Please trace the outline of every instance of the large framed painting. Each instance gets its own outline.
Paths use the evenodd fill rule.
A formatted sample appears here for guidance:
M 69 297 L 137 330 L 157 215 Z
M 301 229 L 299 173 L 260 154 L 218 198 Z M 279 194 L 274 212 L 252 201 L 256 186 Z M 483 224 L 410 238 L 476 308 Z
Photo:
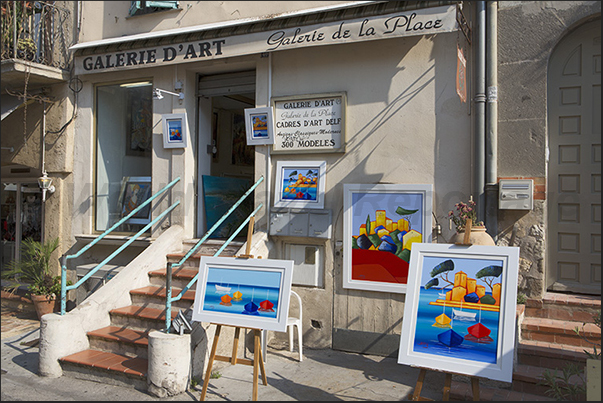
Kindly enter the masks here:
M 512 383 L 514 347 L 519 248 L 477 245 L 463 246 L 452 244 L 423 244 L 413 245 L 400 342 L 398 363 L 436 370 Z
M 274 207 L 281 207 L 322 209 L 324 205 L 325 182 L 326 176 L 326 161 L 278 161 L 276 169 L 276 177 L 274 197 Z
M 269 330 L 282 332 L 286 331 L 293 267 L 293 260 L 259 259 L 249 259 L 230 257 L 223 257 L 201 256 L 192 320 L 196 321 L 256 329 Z
M 245 109 L 245 120 L 247 145 L 267 145 L 274 144 L 273 107 L 263 107 L 261 108 L 251 108 Z
M 414 244 L 423 242 L 430 243 L 432 239 L 432 184 L 344 184 L 344 227 L 343 288 L 399 293 L 406 293 L 411 249 Z
M 119 199 L 120 217 L 125 217 L 142 204 L 151 196 L 152 187 L 151 186 L 151 177 L 123 177 Z M 149 203 L 125 222 L 128 224 L 147 224 L 150 222 L 151 204 Z

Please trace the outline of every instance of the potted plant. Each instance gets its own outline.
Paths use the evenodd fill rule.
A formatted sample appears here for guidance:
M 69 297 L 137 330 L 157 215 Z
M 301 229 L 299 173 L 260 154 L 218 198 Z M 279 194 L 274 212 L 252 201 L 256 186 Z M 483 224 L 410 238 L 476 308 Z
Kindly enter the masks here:
M 455 204 L 455 210 L 449 211 L 448 217 L 450 220 L 451 226 L 454 222 L 456 232 L 451 241 L 453 243 L 462 244 L 495 245 L 494 241 L 490 235 L 486 232 L 486 228 L 483 221 L 478 220 L 476 204 L 471 197 L 467 203 L 461 202 Z M 468 225 L 470 225 L 470 234 L 468 243 L 465 236 L 465 230 Z
M 61 276 L 52 276 L 50 263 L 52 253 L 58 248 L 59 242 L 59 237 L 44 243 L 28 238 L 22 242 L 22 255 L 20 260 L 13 260 L 7 265 L 7 269 L 1 276 L 12 283 L 6 288 L 13 293 L 19 286 L 27 286 L 28 294 L 32 301 L 39 319 L 45 314 L 54 312 L 57 306 L 58 296 L 61 290 Z

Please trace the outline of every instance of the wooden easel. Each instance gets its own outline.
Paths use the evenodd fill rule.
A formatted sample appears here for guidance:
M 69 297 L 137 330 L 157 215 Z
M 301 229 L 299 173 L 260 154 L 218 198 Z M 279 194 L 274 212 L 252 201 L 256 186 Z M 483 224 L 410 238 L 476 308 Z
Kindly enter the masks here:
M 204 402 L 214 360 L 229 362 L 234 366 L 238 363 L 253 366 L 254 370 L 253 375 L 253 382 L 252 401 L 258 401 L 258 371 L 261 370 L 263 384 L 267 386 L 267 379 L 262 355 L 261 338 L 262 329 L 249 328 L 254 331 L 254 360 L 237 358 L 237 353 L 241 327 L 235 327 L 235 331 L 232 354 L 230 357 L 218 355 L 216 354 L 217 346 L 222 326 L 221 324 L 216 324 L 217 326 L 212 346 L 212 348 L 205 376 L 203 388 L 199 399 Z M 254 225 L 254 217 L 251 217 L 249 222 L 246 247 L 246 254 L 235 256 L 238 258 L 253 258 L 253 255 L 250 255 L 251 241 Z
M 252 401 L 258 401 L 258 370 L 261 370 L 263 384 L 267 386 L 267 379 L 262 355 L 260 337 L 261 333 L 261 329 L 250 329 L 254 331 L 254 360 L 237 358 L 237 353 L 241 327 L 235 327 L 235 333 L 232 354 L 230 357 L 218 355 L 216 354 L 217 346 L 222 326 L 221 324 L 217 324 L 216 330 L 207 369 L 206 372 L 202 391 L 200 397 L 200 401 L 204 401 L 206 394 L 213 365 L 214 360 L 229 362 L 233 365 L 240 364 L 253 366 L 253 382 Z
M 412 396 L 410 400 L 415 401 L 432 401 L 434 400 L 420 396 L 426 372 L 426 368 L 421 368 L 417 382 Z M 446 371 L 445 384 L 443 390 L 443 396 L 442 401 L 449 401 L 451 384 L 452 373 Z M 473 401 L 479 401 L 479 378 L 472 376 L 471 381 L 473 396 Z
M 431 401 L 434 400 L 420 396 L 421 391 L 426 373 L 426 368 L 421 368 L 417 382 L 412 396 L 410 400 L 417 401 Z M 443 390 L 443 401 L 449 401 L 452 376 L 452 372 L 445 372 L 445 382 Z M 472 225 L 472 220 L 467 218 L 465 226 L 465 232 L 463 242 L 457 242 L 456 245 L 471 246 L 470 238 Z M 471 381 L 473 396 L 473 401 L 479 401 L 479 378 L 472 376 Z

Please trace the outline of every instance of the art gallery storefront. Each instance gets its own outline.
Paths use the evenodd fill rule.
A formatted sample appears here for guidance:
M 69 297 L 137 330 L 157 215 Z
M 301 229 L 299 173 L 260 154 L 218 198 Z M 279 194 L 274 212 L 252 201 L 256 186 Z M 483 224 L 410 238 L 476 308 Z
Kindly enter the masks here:
M 150 211 L 122 226 L 121 233 L 136 233 L 148 218 L 156 216 L 175 200 L 182 202 L 167 221 L 155 228 L 149 237 L 157 237 L 170 225 L 182 225 L 189 239 L 202 238 L 226 198 L 264 178 L 253 194 L 253 207 L 263 204 L 255 222 L 255 231 L 268 234 L 269 258 L 295 260 L 293 287 L 304 300 L 304 344 L 310 347 L 329 347 L 388 355 L 398 348 L 405 289 L 393 277 L 376 281 L 357 281 L 349 276 L 350 234 L 380 225 L 391 231 L 405 232 L 398 242 L 446 242 L 452 233 L 445 218 L 456 202 L 469 199 L 472 187 L 472 123 L 470 102 L 462 99 L 470 94 L 471 46 L 459 25 L 457 3 L 420 9 L 416 3 L 392 2 L 378 12 L 374 7 L 320 14 L 319 24 L 302 23 L 313 19 L 280 18 L 263 25 L 259 23 L 242 24 L 225 30 L 205 29 L 141 34 L 76 45 L 76 73 L 84 84 L 78 100 L 74 202 L 74 235 L 102 233 L 122 217 L 128 201 L 144 198 L 179 177 L 170 197 L 154 203 Z M 271 113 L 273 145 L 247 140 L 245 109 Z M 367 203 L 363 223 L 358 224 L 344 213 L 345 202 L 377 188 L 376 200 Z M 421 198 L 420 206 L 391 212 L 385 202 L 391 192 Z M 319 180 L 314 194 L 305 195 L 299 183 Z M 168 136 L 168 126 L 177 125 L 177 135 Z M 473 10 L 464 9 L 463 16 L 470 18 Z M 211 196 L 222 196 L 217 204 Z

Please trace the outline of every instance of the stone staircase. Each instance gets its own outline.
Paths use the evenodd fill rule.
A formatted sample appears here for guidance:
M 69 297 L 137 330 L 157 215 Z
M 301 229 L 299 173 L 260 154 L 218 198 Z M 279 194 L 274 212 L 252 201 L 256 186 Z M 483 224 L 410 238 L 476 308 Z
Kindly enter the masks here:
M 165 328 L 166 267 L 149 272 L 149 285 L 130 290 L 132 305 L 110 310 L 111 325 L 88 332 L 89 349 L 63 357 L 60 360 L 64 375 L 115 385 L 134 387 L 143 390 L 147 390 L 148 346 L 148 335 L 150 331 Z M 222 245 L 222 242 L 209 240 L 201 246 L 199 251 L 191 256 L 182 266 L 173 270 L 172 279 L 172 296 L 177 296 L 198 272 L 200 256 L 213 256 Z M 181 309 L 185 310 L 193 305 L 196 283 L 184 295 L 179 301 L 173 301 L 171 315 L 173 320 Z M 184 241 L 182 252 L 167 253 L 167 262 L 178 263 L 198 240 Z M 231 242 L 219 256 L 234 256 L 242 246 L 242 242 Z
M 585 367 L 587 356 L 584 350 L 593 353 L 593 346 L 574 333 L 574 328 L 581 328 L 580 335 L 599 344 L 596 351 L 600 351 L 601 329 L 594 324 L 593 315 L 602 308 L 600 296 L 581 296 L 547 292 L 542 300 L 528 299 L 525 306 L 518 306 L 518 316 L 519 328 L 518 343 L 515 348 L 516 358 L 512 384 L 480 382 L 480 396 L 480 400 L 493 401 L 517 401 L 556 400 L 547 394 L 548 387 L 541 384 L 542 374 L 548 369 L 551 374 L 560 373 L 567 364 L 575 364 L 581 368 Z M 451 400 L 473 400 L 469 379 L 461 379 L 461 382 L 452 383 Z M 583 383 L 580 379 L 573 377 L 571 383 Z M 586 400 L 586 396 L 581 396 L 578 400 Z M 583 322 L 587 324 L 581 329 Z

